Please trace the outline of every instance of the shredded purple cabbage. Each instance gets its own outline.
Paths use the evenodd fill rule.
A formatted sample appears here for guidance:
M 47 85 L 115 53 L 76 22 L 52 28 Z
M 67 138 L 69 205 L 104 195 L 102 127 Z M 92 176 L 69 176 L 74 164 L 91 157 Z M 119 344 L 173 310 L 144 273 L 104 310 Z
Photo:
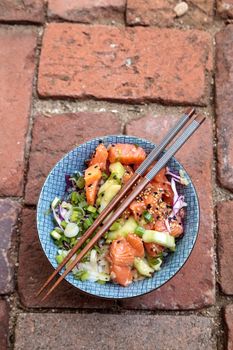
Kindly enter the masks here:
M 55 208 L 52 207 L 53 214 L 54 218 L 61 229 L 63 230 L 62 225 L 61 227 L 61 222 L 64 221 L 60 219 L 59 215 L 56 211 Z
M 173 177 L 171 180 L 171 186 L 174 194 L 173 205 L 172 211 L 170 215 L 169 214 L 169 218 L 173 218 L 171 217 L 176 216 L 180 209 L 186 206 L 187 206 L 187 204 L 184 200 L 184 196 L 182 195 L 179 196 L 177 191 L 175 181 Z

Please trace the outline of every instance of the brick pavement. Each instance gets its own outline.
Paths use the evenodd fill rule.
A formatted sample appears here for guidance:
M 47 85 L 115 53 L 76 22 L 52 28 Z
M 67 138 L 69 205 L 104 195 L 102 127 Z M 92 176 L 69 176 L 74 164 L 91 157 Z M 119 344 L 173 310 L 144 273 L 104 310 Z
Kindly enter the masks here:
M 0 268 L 0 349 L 36 349 L 40 348 L 53 349 L 73 348 L 78 345 L 80 349 L 122 349 L 191 349 L 233 349 L 233 257 L 232 253 L 233 239 L 231 220 L 233 205 L 233 146 L 232 142 L 233 112 L 233 8 L 232 0 L 187 1 L 186 12 L 180 17 L 174 12 L 177 0 L 121 0 L 81 1 L 65 0 L 9 1 L 3 0 L 0 5 L 0 120 L 1 124 L 0 137 L 0 211 L 1 215 Z M 170 282 L 151 294 L 131 300 L 118 302 L 98 299 L 81 294 L 65 282 L 50 299 L 43 303 L 35 299 L 35 293 L 52 270 L 40 247 L 36 230 L 35 212 L 38 195 L 46 175 L 57 161 L 78 143 L 100 135 L 124 133 L 142 136 L 157 142 L 178 117 L 184 106 L 196 105 L 198 110 L 207 116 L 207 121 L 177 157 L 185 165 L 197 188 L 201 209 L 201 227 L 197 244 L 188 262 Z M 93 337 L 88 344 L 86 334 L 89 329 Z M 123 329 L 129 329 L 127 340 L 122 335 Z M 64 328 L 70 330 L 70 335 L 63 332 Z

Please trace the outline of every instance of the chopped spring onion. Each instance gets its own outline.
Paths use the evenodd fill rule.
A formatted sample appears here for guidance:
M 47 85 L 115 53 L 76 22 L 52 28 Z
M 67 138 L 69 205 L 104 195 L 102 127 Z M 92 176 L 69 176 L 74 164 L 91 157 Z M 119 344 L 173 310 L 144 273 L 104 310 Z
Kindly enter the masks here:
M 93 220 L 90 216 L 89 218 L 85 219 L 84 224 L 84 228 L 87 229 L 93 224 Z
M 134 233 L 140 237 L 142 237 L 145 232 L 145 229 L 143 227 L 139 226 L 137 226 L 137 227 L 134 232 Z
M 78 203 L 79 201 L 79 194 L 76 192 L 72 192 L 71 195 L 71 203 L 74 205 Z
M 144 211 L 143 216 L 147 222 L 152 222 L 153 218 L 153 217 L 148 211 Z
M 156 257 L 156 258 L 148 256 L 147 259 L 148 262 L 150 267 L 155 271 L 159 271 L 163 260 L 159 257 Z
M 81 270 L 77 272 L 74 274 L 74 276 L 75 278 L 81 280 L 81 281 L 85 281 L 89 279 L 89 275 L 88 271 Z
M 83 176 L 80 176 L 76 181 L 76 185 L 79 189 L 83 189 L 85 185 L 85 181 Z
M 91 213 L 96 213 L 97 209 L 91 205 L 90 204 L 87 208 L 87 211 Z
M 67 225 L 67 222 L 65 221 L 61 221 L 61 225 L 63 229 L 64 228 L 65 229 Z
M 71 238 L 77 236 L 77 235 L 79 232 L 79 227 L 74 223 L 68 223 L 64 231 L 64 235 L 69 238 Z
M 64 230 L 63 230 L 58 227 L 57 227 L 54 229 L 57 233 L 62 234 L 63 234 Z
M 56 260 L 59 265 L 63 262 L 64 258 L 64 256 L 62 255 L 56 255 L 55 260 L 56 258 Z
M 54 208 L 56 208 L 60 202 L 60 199 L 57 197 L 56 196 L 51 204 L 51 207 Z
M 70 217 L 70 221 L 73 222 L 78 222 L 76 221 L 80 218 L 79 213 L 80 212 L 74 211 L 73 211 Z
M 53 239 L 58 240 L 62 237 L 60 233 L 59 233 L 55 230 L 53 230 L 53 232 L 52 230 L 50 234 Z

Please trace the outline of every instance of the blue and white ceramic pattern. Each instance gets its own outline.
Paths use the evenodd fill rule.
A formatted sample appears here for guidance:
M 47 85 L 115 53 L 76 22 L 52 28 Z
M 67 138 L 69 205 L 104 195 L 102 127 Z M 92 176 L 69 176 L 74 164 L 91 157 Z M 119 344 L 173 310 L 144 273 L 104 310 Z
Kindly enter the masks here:
M 114 299 L 129 298 L 142 295 L 152 291 L 160 287 L 173 277 L 177 273 L 187 260 L 193 248 L 198 235 L 199 221 L 199 207 L 197 195 L 194 187 L 189 177 L 190 182 L 188 186 L 177 186 L 179 194 L 183 194 L 187 203 L 187 208 L 184 223 L 185 234 L 177 243 L 177 247 L 175 252 L 168 255 L 165 260 L 160 271 L 155 273 L 153 277 L 148 279 L 132 283 L 129 287 L 124 287 L 111 283 L 107 283 L 104 285 L 87 281 L 83 282 L 76 280 L 71 273 L 65 278 L 69 283 L 80 290 L 95 296 Z M 43 249 L 48 259 L 54 268 L 57 266 L 55 258 L 57 251 L 57 247 L 50 236 L 50 232 L 54 226 L 52 216 L 47 214 L 51 203 L 55 196 L 61 197 L 64 193 L 65 189 L 65 174 L 73 174 L 76 170 L 83 171 L 85 168 L 85 160 L 89 158 L 101 140 L 106 146 L 113 143 L 128 143 L 137 144 L 144 148 L 148 154 L 152 150 L 154 144 L 144 139 L 131 136 L 119 135 L 121 136 L 110 136 L 100 137 L 87 142 L 79 146 L 67 154 L 56 165 L 49 174 L 45 182 L 40 195 L 37 210 L 37 225 L 40 241 Z M 172 158 L 168 164 L 173 171 L 179 171 L 182 167 L 179 162 Z

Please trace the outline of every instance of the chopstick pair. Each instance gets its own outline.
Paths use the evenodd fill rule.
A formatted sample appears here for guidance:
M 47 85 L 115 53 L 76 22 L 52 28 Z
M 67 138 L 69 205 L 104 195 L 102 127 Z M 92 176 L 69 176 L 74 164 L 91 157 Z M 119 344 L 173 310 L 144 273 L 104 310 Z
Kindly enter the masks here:
M 195 113 L 195 109 L 190 107 L 176 124 L 168 133 L 159 145 L 154 148 L 145 160 L 139 167 L 131 178 L 96 219 L 93 224 L 78 241 L 63 261 L 56 269 L 40 289 L 37 294 L 38 297 L 41 293 L 68 262 L 69 261 L 67 268 L 41 300 L 45 300 L 67 275 L 81 260 L 86 254 L 96 243 L 119 217 L 135 198 L 155 176 L 167 163 L 174 154 L 178 151 L 194 132 L 195 132 L 205 119 L 206 118 L 198 114 L 195 118 L 187 127 L 166 152 L 157 162 L 149 172 L 143 177 L 142 176 L 148 168 L 158 157 L 165 148 L 174 138 Z M 95 235 L 75 258 L 74 260 L 70 261 L 76 252 L 98 227 L 100 228 Z M 103 221 L 114 209 L 116 209 L 104 224 L 100 227 L 100 225 Z M 130 194 L 128 192 L 137 181 L 138 183 Z

